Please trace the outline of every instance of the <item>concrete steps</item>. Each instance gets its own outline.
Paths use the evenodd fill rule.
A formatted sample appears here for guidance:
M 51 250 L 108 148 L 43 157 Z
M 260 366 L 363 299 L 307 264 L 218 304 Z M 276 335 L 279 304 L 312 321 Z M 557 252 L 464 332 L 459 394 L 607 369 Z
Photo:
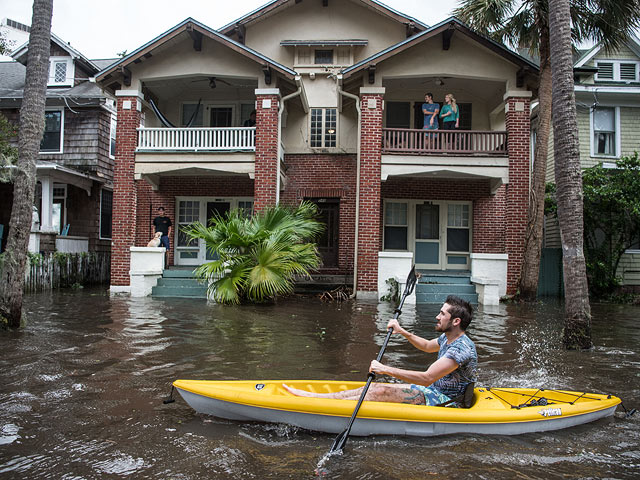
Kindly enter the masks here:
M 158 280 L 157 285 L 152 288 L 152 297 L 163 298 L 173 297 L 182 298 L 198 298 L 207 299 L 207 287 L 196 280 L 192 273 L 192 269 L 166 269 L 163 273 L 163 277 Z
M 478 298 L 475 287 L 470 280 L 470 272 L 464 271 L 460 272 L 442 271 L 418 271 L 421 275 L 416 286 L 416 303 L 421 304 L 443 304 L 448 295 L 455 295 L 467 301 L 472 304 L 478 304 Z

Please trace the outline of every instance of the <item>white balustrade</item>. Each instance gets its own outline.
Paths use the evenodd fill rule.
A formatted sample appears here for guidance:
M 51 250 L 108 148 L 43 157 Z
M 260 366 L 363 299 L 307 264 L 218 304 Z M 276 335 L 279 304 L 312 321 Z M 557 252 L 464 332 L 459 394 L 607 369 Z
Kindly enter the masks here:
M 137 151 L 255 151 L 255 127 L 207 127 L 189 128 L 138 128 L 138 144 Z

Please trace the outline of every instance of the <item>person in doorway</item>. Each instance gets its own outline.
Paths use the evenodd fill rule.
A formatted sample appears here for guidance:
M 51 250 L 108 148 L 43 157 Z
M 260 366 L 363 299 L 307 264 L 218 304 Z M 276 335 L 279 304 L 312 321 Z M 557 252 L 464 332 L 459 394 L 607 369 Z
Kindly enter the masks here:
M 438 114 L 440 110 L 439 104 L 433 102 L 433 93 L 425 93 L 425 103 L 422 104 L 422 110 L 424 115 L 423 128 L 425 130 L 437 130 L 439 126 L 438 123 Z M 433 147 L 435 143 L 435 134 L 429 134 L 424 136 L 427 141 L 427 148 Z
M 449 295 L 437 316 L 436 332 L 441 332 L 439 338 L 428 340 L 413 334 L 402 328 L 396 319 L 391 319 L 386 328 L 393 328 L 393 333 L 402 335 L 417 349 L 430 353 L 438 352 L 438 359 L 425 371 L 406 370 L 386 365 L 375 360 L 371 362 L 369 371 L 378 374 L 391 376 L 407 383 L 372 383 L 365 397 L 365 401 L 392 402 L 422 405 L 437 405 L 463 395 L 468 384 L 476 382 L 477 356 L 475 345 L 465 332 L 472 319 L 473 310 L 470 304 L 457 296 Z M 323 394 L 296 389 L 283 384 L 283 387 L 291 393 L 298 396 L 354 400 L 358 400 L 364 388 Z
M 162 206 L 157 208 L 158 215 L 153 221 L 154 231 L 163 233 L 160 239 L 160 246 L 165 247 L 167 252 L 171 251 L 170 250 L 170 240 L 169 240 L 172 230 L 172 223 L 169 217 L 165 215 L 165 210 Z
M 256 110 L 253 110 L 250 114 L 250 115 L 249 119 L 245 120 L 245 121 L 243 124 L 244 127 L 254 127 L 256 124 Z

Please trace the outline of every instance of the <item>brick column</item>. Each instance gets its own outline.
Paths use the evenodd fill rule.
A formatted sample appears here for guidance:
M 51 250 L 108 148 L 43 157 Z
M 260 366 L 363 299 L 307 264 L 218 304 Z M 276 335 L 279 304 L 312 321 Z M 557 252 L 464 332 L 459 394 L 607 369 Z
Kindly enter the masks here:
M 505 96 L 505 112 L 508 141 L 509 173 L 509 181 L 506 191 L 505 249 L 508 256 L 507 285 L 507 294 L 512 294 L 516 292 L 518 278 L 520 274 L 523 259 L 529 195 L 530 147 L 530 92 L 508 92 Z
M 117 96 L 117 120 L 113 202 L 111 266 L 111 292 L 126 291 L 130 283 L 129 271 L 130 267 L 130 249 L 135 243 L 137 198 L 134 176 L 135 150 L 137 143 L 137 129 L 140 125 L 141 113 L 139 109 L 141 105 L 135 91 L 118 91 Z
M 381 172 L 381 153 L 384 88 L 364 87 L 360 89 L 361 99 L 361 136 L 360 140 L 359 229 L 357 252 L 358 257 L 357 292 L 377 292 L 378 258 L 378 253 L 380 249 Z
M 257 89 L 256 94 L 257 102 L 256 119 L 254 197 L 254 210 L 259 211 L 266 207 L 275 205 L 276 197 L 278 150 L 278 121 L 279 89 Z

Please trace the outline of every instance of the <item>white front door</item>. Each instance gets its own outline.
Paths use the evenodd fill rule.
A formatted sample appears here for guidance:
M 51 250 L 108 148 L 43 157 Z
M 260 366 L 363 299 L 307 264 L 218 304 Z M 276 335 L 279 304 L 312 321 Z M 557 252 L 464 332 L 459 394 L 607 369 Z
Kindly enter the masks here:
M 252 212 L 253 202 L 251 198 L 240 198 L 236 197 L 226 198 L 200 197 L 182 197 L 177 199 L 176 206 L 176 229 L 174 237 L 175 251 L 175 265 L 200 265 L 215 258 L 207 249 L 204 241 L 200 239 L 190 240 L 182 229 L 192 223 L 197 222 L 207 225 L 210 218 L 216 214 L 224 215 L 229 209 L 241 208 L 249 217 Z

